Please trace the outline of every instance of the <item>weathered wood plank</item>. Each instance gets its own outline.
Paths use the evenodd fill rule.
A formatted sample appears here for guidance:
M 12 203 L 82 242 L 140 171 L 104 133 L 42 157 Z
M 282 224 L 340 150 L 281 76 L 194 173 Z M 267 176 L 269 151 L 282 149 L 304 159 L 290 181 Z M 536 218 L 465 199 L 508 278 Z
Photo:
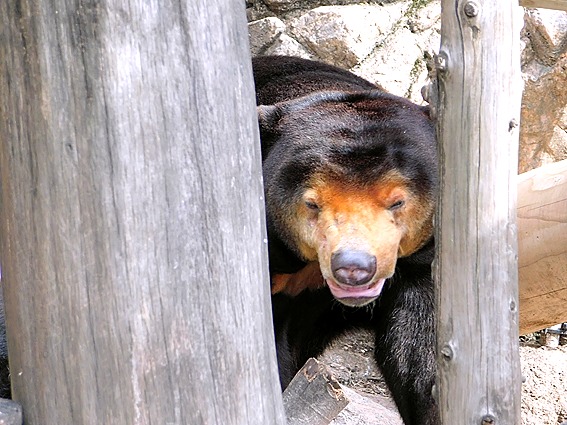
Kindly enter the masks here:
M 440 141 L 440 176 L 441 194 L 438 207 L 436 240 L 437 244 L 436 268 L 438 317 L 437 326 L 439 372 L 437 386 L 439 405 L 443 424 L 518 424 L 520 419 L 520 375 L 518 345 L 518 301 L 516 247 L 516 176 L 521 87 L 520 80 L 519 36 L 521 9 L 512 1 L 493 2 L 466 0 L 442 0 L 441 46 L 437 66 L 439 87 L 438 130 Z
M 283 424 L 285 420 L 277 373 L 271 321 L 258 136 L 244 2 L 230 0 L 96 1 L 26 0 L 0 2 L 0 197 L 0 246 L 14 397 L 22 403 L 27 424 L 219 424 Z
M 323 364 L 311 357 L 293 379 L 283 393 L 283 401 L 288 425 L 327 425 L 336 418 L 339 413 L 348 405 L 349 401 L 345 396 L 340 385 Z
M 518 218 L 520 305 L 520 333 L 524 334 L 567 321 L 567 160 L 538 168 L 518 176 Z
M 559 10 L 567 11 L 567 0 L 519 0 L 519 4 L 524 7 L 533 8 L 543 8 Z

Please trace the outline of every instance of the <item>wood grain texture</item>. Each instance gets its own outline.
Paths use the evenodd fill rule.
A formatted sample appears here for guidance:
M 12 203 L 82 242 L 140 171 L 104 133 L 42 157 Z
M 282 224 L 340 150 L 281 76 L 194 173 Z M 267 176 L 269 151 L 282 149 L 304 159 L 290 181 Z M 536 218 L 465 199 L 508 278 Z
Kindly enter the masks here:
M 567 11 L 567 0 L 519 0 L 519 4 L 524 7 L 533 8 L 543 8 L 559 10 Z
M 343 409 L 348 405 L 349 401 L 345 396 L 339 383 L 331 374 L 325 365 L 314 358 L 310 358 L 306 363 L 297 373 L 283 393 L 283 401 L 288 425 L 327 425 L 332 422 Z
M 27 424 L 281 424 L 285 422 L 277 373 L 271 319 L 258 136 L 244 3 L 230 0 L 98 1 L 26 0 L 0 2 L 0 84 L 1 256 L 14 395 L 23 405 Z
M 438 400 L 443 424 L 479 424 L 483 422 L 507 425 L 520 424 L 520 375 L 518 345 L 518 310 L 516 208 L 516 179 L 521 87 L 520 79 L 519 36 L 522 10 L 514 2 L 462 1 L 443 0 L 442 6 L 441 46 L 437 64 L 439 90 L 438 119 L 441 194 L 438 207 L 436 240 L 437 244 L 436 268 L 438 317 L 437 326 L 439 372 L 437 386 Z
M 520 333 L 524 334 L 567 321 L 567 160 L 547 165 L 522 174 L 518 178 L 518 218 L 520 305 Z

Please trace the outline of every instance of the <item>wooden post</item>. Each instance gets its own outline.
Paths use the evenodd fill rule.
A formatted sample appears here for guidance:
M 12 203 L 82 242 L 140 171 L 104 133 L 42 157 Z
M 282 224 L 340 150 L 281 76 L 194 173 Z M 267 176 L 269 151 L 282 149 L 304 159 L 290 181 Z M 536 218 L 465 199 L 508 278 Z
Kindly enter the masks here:
M 518 5 L 512 1 L 442 0 L 441 48 L 437 61 L 439 91 L 438 130 L 440 141 L 440 176 L 441 194 L 438 207 L 436 240 L 437 250 L 436 266 L 438 318 L 437 325 L 439 374 L 437 385 L 438 400 L 443 424 L 510 425 L 520 424 L 520 375 L 518 345 L 518 305 L 516 233 L 516 179 L 521 87 L 520 79 L 519 40 L 520 23 Z
M 567 321 L 567 160 L 538 168 L 522 174 L 518 178 L 519 279 L 520 287 L 520 333 L 525 334 Z
M 285 422 L 277 373 L 272 331 L 262 195 L 260 155 L 244 3 L 231 0 L 167 0 L 152 2 L 22 0 L 0 2 L 0 112 L 1 256 L 14 398 L 22 403 L 26 424 L 281 424 Z

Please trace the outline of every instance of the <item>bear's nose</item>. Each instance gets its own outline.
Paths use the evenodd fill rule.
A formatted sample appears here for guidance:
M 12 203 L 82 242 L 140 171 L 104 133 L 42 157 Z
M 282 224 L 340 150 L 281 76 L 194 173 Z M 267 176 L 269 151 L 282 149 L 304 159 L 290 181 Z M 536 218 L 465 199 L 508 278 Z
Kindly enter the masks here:
M 365 252 L 353 250 L 341 250 L 332 254 L 331 261 L 331 266 L 332 272 L 336 280 L 340 283 L 353 286 L 362 285 L 370 281 L 376 272 L 376 257 Z

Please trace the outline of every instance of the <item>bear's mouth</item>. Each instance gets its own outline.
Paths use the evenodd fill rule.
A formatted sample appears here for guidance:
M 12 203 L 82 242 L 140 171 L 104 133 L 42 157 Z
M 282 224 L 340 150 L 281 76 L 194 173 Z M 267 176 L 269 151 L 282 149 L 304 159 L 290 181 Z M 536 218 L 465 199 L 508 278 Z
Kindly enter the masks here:
M 340 302 L 348 306 L 357 307 L 363 306 L 375 300 L 380 294 L 383 288 L 386 279 L 382 278 L 370 284 L 353 286 L 349 285 L 344 285 L 330 279 L 326 279 L 326 282 L 333 296 Z

